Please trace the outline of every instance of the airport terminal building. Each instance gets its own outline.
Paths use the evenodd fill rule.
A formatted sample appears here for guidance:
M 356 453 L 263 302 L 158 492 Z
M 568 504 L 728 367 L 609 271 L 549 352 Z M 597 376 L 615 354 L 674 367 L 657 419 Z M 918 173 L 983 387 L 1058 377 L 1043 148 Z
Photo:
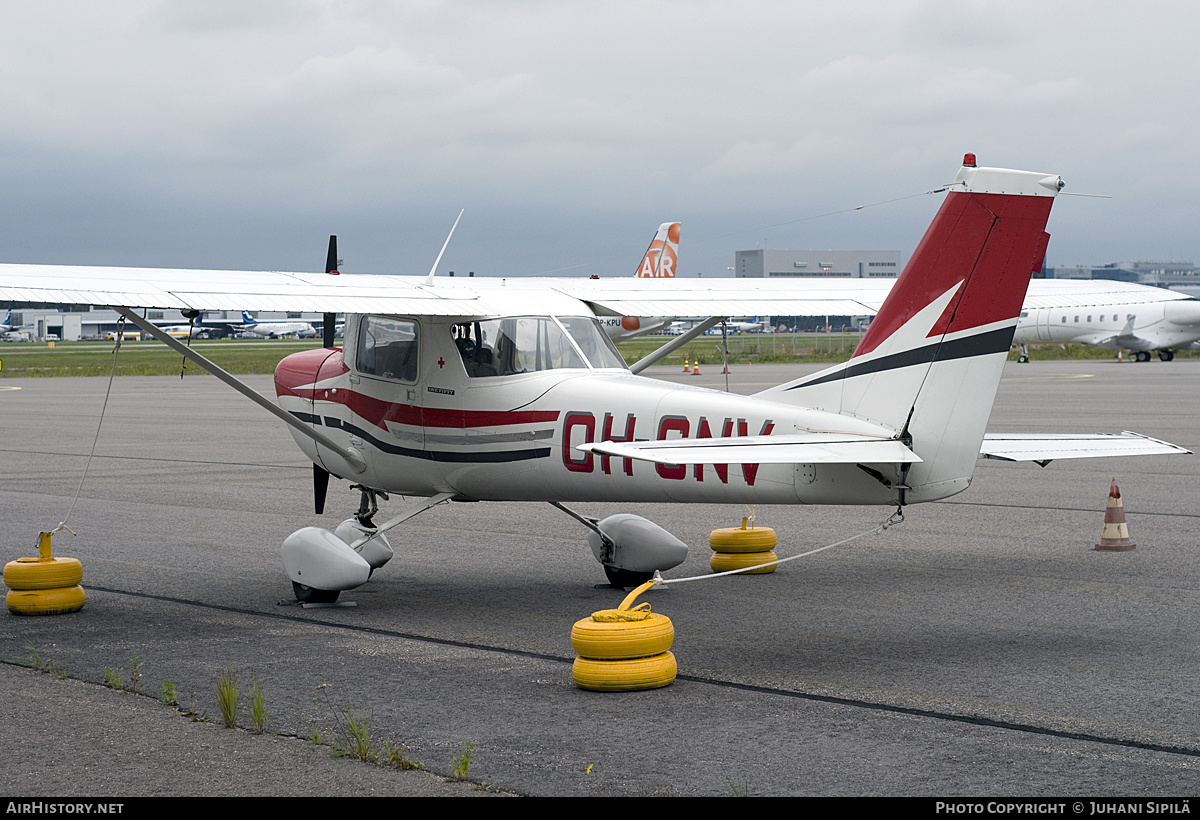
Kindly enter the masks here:
M 897 277 L 901 268 L 900 251 L 844 250 L 785 250 L 759 249 L 735 252 L 735 276 L 753 278 L 776 277 L 825 277 L 858 278 Z
M 1087 265 L 1047 268 L 1045 272 L 1046 278 L 1067 279 L 1106 279 L 1134 283 L 1149 286 L 1166 288 L 1193 296 L 1200 296 L 1200 270 L 1189 261 L 1170 262 L 1152 261 L 1124 261 L 1095 266 Z
M 791 250 L 759 249 L 735 251 L 734 273 L 736 277 L 773 278 L 777 277 L 830 278 L 896 278 L 902 268 L 900 250 Z M 811 317 L 769 316 L 769 326 L 789 330 L 808 330 L 823 329 L 826 325 L 831 329 L 855 329 L 865 321 L 867 317 L 832 316 L 819 321 Z

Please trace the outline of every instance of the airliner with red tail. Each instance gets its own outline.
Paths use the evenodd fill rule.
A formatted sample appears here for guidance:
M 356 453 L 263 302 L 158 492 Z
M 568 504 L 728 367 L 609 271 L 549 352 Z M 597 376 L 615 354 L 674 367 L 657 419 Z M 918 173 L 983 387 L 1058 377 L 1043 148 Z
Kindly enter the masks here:
M 634 276 L 643 279 L 674 279 L 676 275 L 680 238 L 681 222 L 661 223 Z M 668 328 L 673 324 L 673 316 L 620 316 L 599 318 L 601 325 L 612 341 L 618 342 Z
M 549 501 L 590 529 L 593 549 L 613 584 L 629 583 L 680 564 L 688 548 L 663 529 L 636 515 L 617 514 L 596 522 L 568 509 L 566 502 L 637 502 L 906 505 L 946 498 L 967 488 L 979 456 L 1045 462 L 1056 458 L 1187 452 L 1135 434 L 987 437 L 985 429 L 1031 273 L 1040 267 L 1049 240 L 1045 228 L 1062 181 L 1057 175 L 980 167 L 968 153 L 931 225 L 849 361 L 747 397 L 668 383 L 637 375 L 648 365 L 732 315 L 863 314 L 853 291 L 834 281 L 802 288 L 776 280 L 577 280 L 404 277 L 0 265 L 0 298 L 118 305 L 126 319 L 187 355 L 290 425 L 297 443 L 314 464 L 314 499 L 323 511 L 330 475 L 350 482 L 360 492 L 358 512 L 334 529 L 304 527 L 283 540 L 283 565 L 301 601 L 327 601 L 365 581 L 394 554 L 384 532 L 445 501 Z M 274 373 L 278 406 L 146 322 L 133 307 L 347 312 L 345 344 L 293 354 Z M 628 368 L 596 320 L 600 317 L 702 314 L 710 318 Z M 424 498 L 382 524 L 374 523 L 378 499 L 390 493 Z

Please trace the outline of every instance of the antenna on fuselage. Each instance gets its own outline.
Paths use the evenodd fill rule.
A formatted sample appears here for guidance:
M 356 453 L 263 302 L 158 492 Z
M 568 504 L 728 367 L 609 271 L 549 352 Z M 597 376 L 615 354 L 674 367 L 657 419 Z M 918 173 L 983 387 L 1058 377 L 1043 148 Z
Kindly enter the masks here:
M 428 285 L 433 284 L 434 276 L 437 267 L 446 249 L 458 223 L 466 209 L 464 207 L 460 212 L 453 225 L 424 283 Z

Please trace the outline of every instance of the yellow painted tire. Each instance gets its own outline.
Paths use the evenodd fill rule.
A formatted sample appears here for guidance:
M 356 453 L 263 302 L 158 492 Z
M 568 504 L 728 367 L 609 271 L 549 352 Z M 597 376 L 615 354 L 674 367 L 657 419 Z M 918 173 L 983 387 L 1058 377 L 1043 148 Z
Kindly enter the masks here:
M 86 593 L 80 585 L 65 588 L 38 590 L 10 590 L 6 596 L 6 606 L 13 615 L 52 615 L 78 612 L 86 603 Z
M 573 678 L 578 687 L 593 691 L 633 691 L 658 688 L 672 684 L 677 674 L 677 662 L 672 652 L 666 652 L 652 657 L 624 660 L 595 660 L 576 658 L 573 665 Z
M 714 572 L 727 572 L 752 567 L 769 562 L 778 560 L 778 556 L 773 552 L 758 552 L 737 554 L 715 553 L 710 560 L 710 566 Z M 763 574 L 775 572 L 776 565 L 755 569 L 748 569 L 738 574 Z
M 741 553 L 758 553 L 770 551 L 776 546 L 777 540 L 775 530 L 768 527 L 758 527 L 743 529 L 738 527 L 713 530 L 709 535 L 709 547 L 718 553 L 736 554 Z
M 671 648 L 674 636 L 673 624 L 668 617 L 651 612 L 645 620 L 635 621 L 597 622 L 590 616 L 576 622 L 571 631 L 572 646 L 579 656 L 586 659 L 607 661 L 639 658 L 662 654 Z
M 82 566 L 79 560 L 72 558 L 55 557 L 48 560 L 33 558 L 20 558 L 5 565 L 3 573 L 3 581 L 10 590 L 34 590 L 53 589 L 76 586 L 81 582 L 83 574 Z

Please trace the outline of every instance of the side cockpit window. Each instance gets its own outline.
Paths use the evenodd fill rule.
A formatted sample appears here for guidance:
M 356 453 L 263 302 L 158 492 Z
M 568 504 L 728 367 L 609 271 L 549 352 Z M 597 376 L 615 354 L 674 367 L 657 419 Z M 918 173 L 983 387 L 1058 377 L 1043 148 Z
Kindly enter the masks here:
M 361 374 L 408 382 L 416 382 L 418 373 L 418 327 L 414 321 L 376 316 L 363 317 L 360 325 L 356 359 L 356 368 Z
M 465 369 L 469 377 L 503 376 L 548 370 L 626 367 L 622 359 L 593 318 L 571 317 L 563 319 L 531 316 L 465 322 L 453 325 L 451 333 Z

